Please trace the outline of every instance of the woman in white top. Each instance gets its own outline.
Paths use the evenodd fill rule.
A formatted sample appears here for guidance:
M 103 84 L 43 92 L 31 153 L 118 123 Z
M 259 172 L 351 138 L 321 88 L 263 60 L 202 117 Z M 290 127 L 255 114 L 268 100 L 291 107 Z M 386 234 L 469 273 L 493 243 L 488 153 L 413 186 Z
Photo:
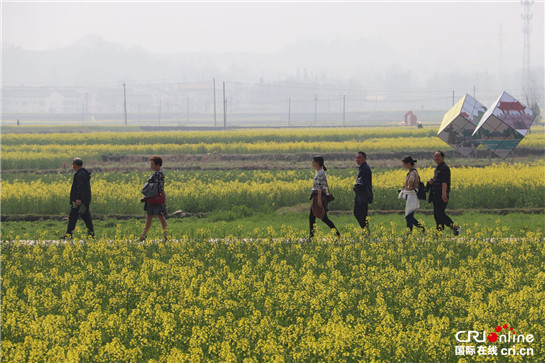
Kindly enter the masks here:
M 417 192 L 420 180 L 419 175 L 415 167 L 416 160 L 414 160 L 411 156 L 407 156 L 402 159 L 403 167 L 409 171 L 406 177 L 403 189 L 400 191 L 399 198 L 406 200 L 405 216 L 407 227 L 412 231 L 414 226 L 418 227 L 425 233 L 425 229 L 414 216 L 415 211 L 420 208 L 420 203 L 416 193 Z
M 327 215 L 327 202 L 326 197 L 328 189 L 327 176 L 325 172 L 327 169 L 324 164 L 324 159 L 321 155 L 313 157 L 312 166 L 317 171 L 313 182 L 313 186 L 311 190 L 310 198 L 313 202 L 310 212 L 309 218 L 310 226 L 310 237 L 312 238 L 314 235 L 316 217 L 320 218 L 324 223 L 332 229 L 335 229 L 337 236 L 341 235 Z

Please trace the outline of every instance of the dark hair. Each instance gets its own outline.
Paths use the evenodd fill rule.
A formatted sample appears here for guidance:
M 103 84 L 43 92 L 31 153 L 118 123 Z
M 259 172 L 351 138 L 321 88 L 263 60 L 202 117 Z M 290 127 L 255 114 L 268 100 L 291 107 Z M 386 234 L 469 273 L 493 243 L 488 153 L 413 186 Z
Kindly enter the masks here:
M 366 158 L 366 153 L 362 151 L 358 151 L 357 154 L 361 155 L 361 156 Z
M 441 157 L 445 158 L 444 157 L 444 153 L 440 150 L 437 150 L 433 153 L 435 154 L 436 153 L 440 153 Z
M 324 160 L 323 156 L 314 156 L 313 159 L 313 161 L 317 162 L 323 169 L 325 171 L 327 171 L 327 169 L 324 164 Z
M 408 155 L 402 159 L 402 162 L 407 164 L 411 164 L 411 166 L 414 166 L 415 163 L 417 163 L 417 160 L 413 159 L 412 156 Z
M 150 161 L 153 161 L 155 165 L 156 165 L 162 166 L 162 158 L 158 156 L 152 156 L 150 159 Z
M 83 162 L 81 158 L 74 158 L 73 160 L 73 164 L 75 164 L 81 167 L 82 165 L 83 167 Z

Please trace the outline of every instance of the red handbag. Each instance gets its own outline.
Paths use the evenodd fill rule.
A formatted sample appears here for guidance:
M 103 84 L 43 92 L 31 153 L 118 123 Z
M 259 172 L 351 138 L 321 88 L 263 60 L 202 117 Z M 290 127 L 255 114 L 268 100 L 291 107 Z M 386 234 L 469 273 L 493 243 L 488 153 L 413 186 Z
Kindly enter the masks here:
M 164 204 L 166 200 L 165 195 L 164 193 L 159 193 L 153 197 L 147 198 L 146 201 L 147 203 L 152 204 Z

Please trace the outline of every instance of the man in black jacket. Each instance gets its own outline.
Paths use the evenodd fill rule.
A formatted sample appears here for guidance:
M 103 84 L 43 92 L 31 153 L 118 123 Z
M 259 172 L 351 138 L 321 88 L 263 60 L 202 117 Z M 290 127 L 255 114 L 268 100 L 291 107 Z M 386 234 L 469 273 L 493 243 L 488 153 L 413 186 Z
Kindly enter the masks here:
M 433 202 L 434 212 L 434 216 L 436 223 L 437 229 L 443 230 L 446 225 L 452 229 L 455 236 L 460 235 L 461 227 L 454 224 L 450 217 L 445 212 L 448 202 L 451 183 L 451 176 L 450 169 L 444 161 L 444 154 L 441 150 L 434 151 L 434 161 L 437 165 L 434 173 L 434 177 L 427 182 L 426 190 L 431 190 L 428 201 Z
M 75 158 L 73 161 L 73 168 L 75 172 L 71 189 L 70 196 L 71 211 L 70 212 L 66 236 L 70 238 L 72 237 L 72 233 L 75 227 L 80 214 L 87 227 L 89 236 L 94 236 L 94 229 L 89 208 L 91 201 L 91 188 L 90 183 L 91 173 L 83 167 L 83 161 L 79 158 Z
M 366 161 L 366 155 L 363 151 L 359 151 L 356 155 L 355 159 L 359 168 L 356 181 L 353 188 L 355 194 L 354 215 L 362 229 L 369 231 L 369 227 L 367 218 L 368 214 L 368 204 L 372 202 L 373 195 L 372 194 L 372 173 L 370 168 Z

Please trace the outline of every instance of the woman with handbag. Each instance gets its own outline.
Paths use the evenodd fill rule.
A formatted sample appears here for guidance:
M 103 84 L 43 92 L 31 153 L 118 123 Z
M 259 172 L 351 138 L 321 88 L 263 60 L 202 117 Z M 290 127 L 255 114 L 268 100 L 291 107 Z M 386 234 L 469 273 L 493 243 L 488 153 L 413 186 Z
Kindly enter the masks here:
M 315 222 L 317 217 L 323 221 L 328 226 L 332 229 L 335 229 L 337 236 L 340 237 L 340 233 L 332 221 L 328 218 L 327 213 L 328 192 L 327 176 L 325 172 L 327 169 L 324 164 L 324 158 L 320 156 L 313 157 L 312 166 L 316 170 L 316 174 L 314 178 L 313 185 L 309 199 L 312 199 L 312 206 L 310 210 L 309 220 L 310 226 L 310 237 L 314 237 Z
M 150 167 L 154 172 L 142 189 L 144 196 L 140 201 L 144 203 L 144 210 L 146 210 L 146 223 L 142 234 L 139 240 L 144 241 L 151 226 L 154 216 L 157 216 L 161 224 L 165 241 L 168 239 L 166 215 L 167 215 L 166 206 L 166 202 L 164 190 L 164 181 L 165 177 L 163 171 L 161 170 L 162 164 L 162 159 L 158 156 L 152 156 L 150 159 Z
M 420 208 L 420 204 L 417 192 L 419 188 L 420 178 L 415 165 L 416 161 L 411 156 L 407 156 L 402 159 L 403 167 L 408 170 L 403 189 L 400 190 L 399 199 L 404 199 L 406 203 L 405 212 L 405 216 L 407 228 L 412 232 L 414 226 L 419 227 L 424 233 L 425 231 L 424 225 L 423 227 L 414 216 L 415 211 Z

